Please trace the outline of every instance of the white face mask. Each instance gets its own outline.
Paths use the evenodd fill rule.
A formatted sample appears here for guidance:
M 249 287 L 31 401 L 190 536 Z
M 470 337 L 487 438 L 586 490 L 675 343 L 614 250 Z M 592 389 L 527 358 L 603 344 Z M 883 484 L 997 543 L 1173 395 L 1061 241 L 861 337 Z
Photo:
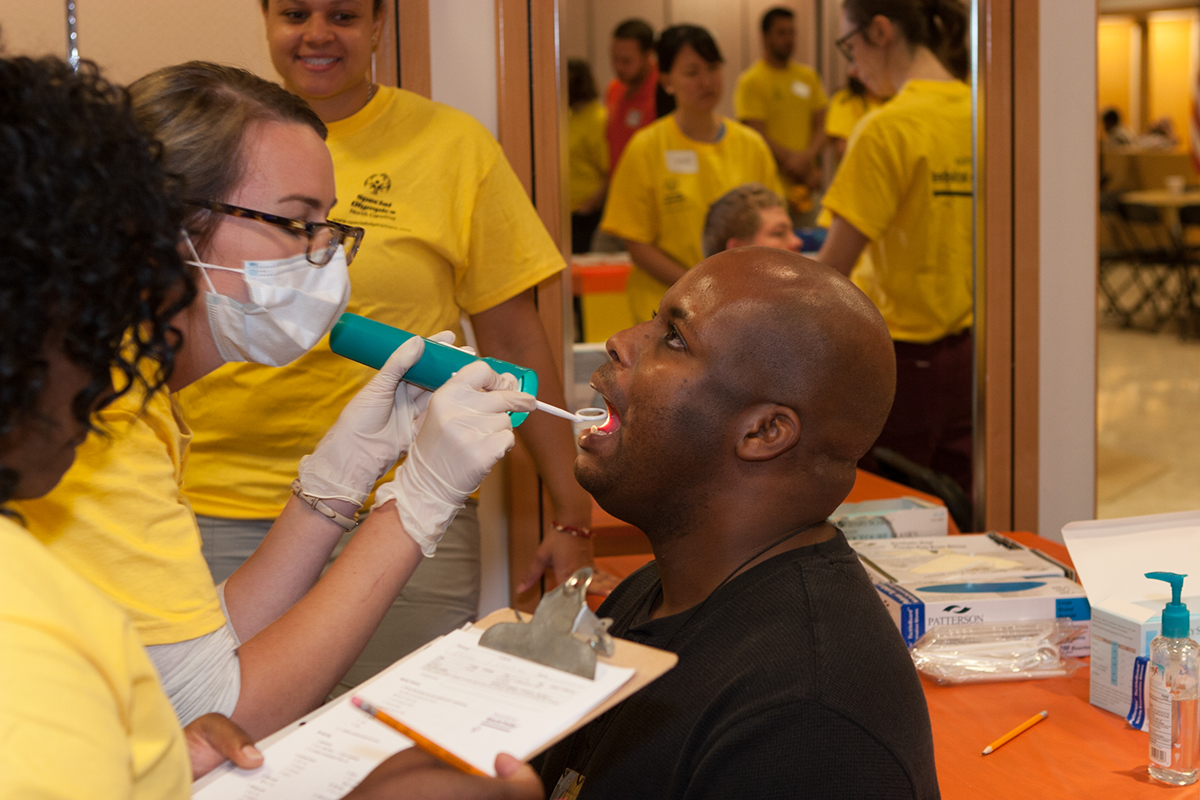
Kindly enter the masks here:
M 344 249 L 340 245 L 330 262 L 321 268 L 311 265 L 304 253 L 289 258 L 259 261 L 244 261 L 244 271 L 202 262 L 186 232 L 185 239 L 195 259 L 186 263 L 202 269 L 209 288 L 205 295 L 210 330 L 219 353 L 225 362 L 250 362 L 270 366 L 285 366 L 311 349 L 330 331 L 346 307 L 351 292 Z M 241 273 L 250 291 L 250 302 L 242 303 L 217 292 L 206 272 L 211 269 Z

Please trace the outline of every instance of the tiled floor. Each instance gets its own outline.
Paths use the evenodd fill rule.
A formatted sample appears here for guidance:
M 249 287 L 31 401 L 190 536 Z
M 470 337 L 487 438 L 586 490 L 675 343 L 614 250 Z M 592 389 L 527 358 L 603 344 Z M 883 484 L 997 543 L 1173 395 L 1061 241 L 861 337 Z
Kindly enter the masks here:
M 1171 328 L 1159 333 L 1120 329 L 1102 324 L 1098 332 L 1097 459 L 1097 518 L 1107 518 L 1185 510 L 1200 509 L 1200 340 L 1182 341 Z

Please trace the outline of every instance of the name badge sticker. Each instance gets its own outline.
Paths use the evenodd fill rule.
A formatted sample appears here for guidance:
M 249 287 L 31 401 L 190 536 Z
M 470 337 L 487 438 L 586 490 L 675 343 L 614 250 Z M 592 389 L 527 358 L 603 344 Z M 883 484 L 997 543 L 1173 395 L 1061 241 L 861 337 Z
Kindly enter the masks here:
M 692 150 L 667 150 L 664 155 L 668 172 L 675 174 L 699 174 L 699 163 L 698 154 Z
M 793 94 L 803 99 L 808 99 L 811 94 L 811 88 L 807 83 L 798 80 L 793 81 L 791 89 Z

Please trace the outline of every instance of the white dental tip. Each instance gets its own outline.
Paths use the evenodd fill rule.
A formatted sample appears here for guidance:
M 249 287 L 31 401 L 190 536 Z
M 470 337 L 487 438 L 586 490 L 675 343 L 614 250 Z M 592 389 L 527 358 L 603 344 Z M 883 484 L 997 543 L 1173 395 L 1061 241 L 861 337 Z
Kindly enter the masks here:
M 543 402 L 537 400 L 537 408 L 552 415 L 575 422 L 601 423 L 609 417 L 607 409 L 595 408 L 587 408 L 581 409 L 576 413 L 572 413 Z

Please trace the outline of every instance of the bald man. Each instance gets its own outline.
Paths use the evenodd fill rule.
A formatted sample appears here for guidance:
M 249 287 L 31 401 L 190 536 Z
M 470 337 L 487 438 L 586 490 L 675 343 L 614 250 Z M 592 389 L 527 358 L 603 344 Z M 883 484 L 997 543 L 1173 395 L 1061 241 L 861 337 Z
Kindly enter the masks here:
M 895 386 L 895 363 L 889 331 L 872 303 L 839 273 L 793 253 L 758 247 L 720 252 L 692 269 L 665 294 L 656 318 L 613 336 L 607 344 L 610 359 L 591 379 L 610 407 L 611 423 L 581 437 L 575 475 L 607 511 L 645 531 L 657 559 L 622 582 L 599 611 L 614 619 L 613 634 L 679 654 L 676 668 L 615 709 L 559 744 L 536 764 L 552 798 L 937 798 L 938 792 L 929 719 L 921 686 L 906 648 L 851 548 L 827 517 L 852 489 L 857 461 L 873 443 L 887 418 Z

